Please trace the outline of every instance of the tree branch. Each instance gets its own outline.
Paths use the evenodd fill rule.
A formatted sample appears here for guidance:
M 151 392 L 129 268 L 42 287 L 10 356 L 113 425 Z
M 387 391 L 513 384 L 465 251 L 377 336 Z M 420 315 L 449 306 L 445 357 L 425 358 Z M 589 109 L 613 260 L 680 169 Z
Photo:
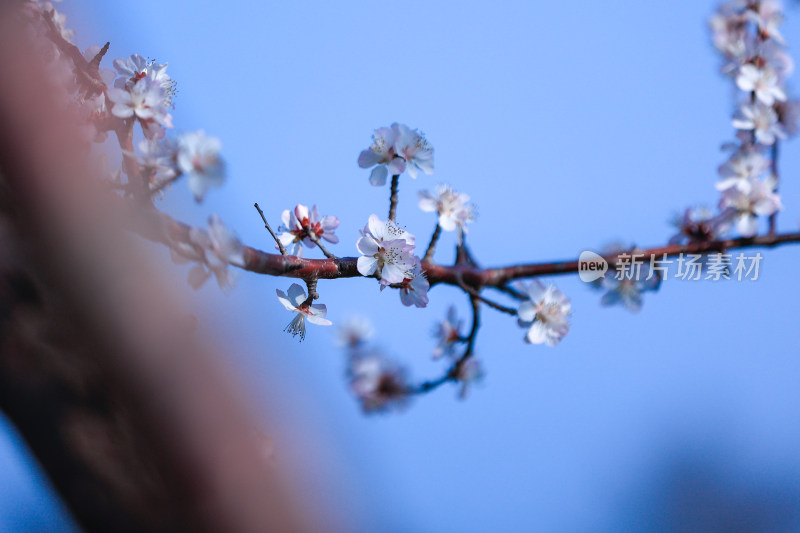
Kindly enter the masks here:
M 459 286 L 459 277 L 466 285 L 496 288 L 508 292 L 507 282 L 519 279 L 551 275 L 561 275 L 579 272 L 579 263 L 576 259 L 559 261 L 521 264 L 502 267 L 481 268 L 466 264 L 450 266 L 423 261 L 422 266 L 430 285 L 441 284 Z M 245 263 L 244 270 L 260 274 L 305 279 L 312 277 L 327 279 L 359 277 L 356 257 L 309 259 L 268 253 L 245 245 L 244 250 Z M 800 243 L 800 232 L 670 245 L 639 250 L 634 252 L 646 262 L 652 257 L 659 260 L 665 255 L 674 256 L 681 254 L 700 254 L 750 248 L 770 248 L 792 243 Z M 166 244 L 176 241 L 188 242 L 188 234 L 190 227 L 173 219 L 168 215 L 150 207 L 130 214 L 134 230 L 147 239 Z M 607 255 L 603 257 L 612 267 L 616 264 L 618 255 Z
M 392 175 L 390 198 L 390 207 L 388 216 L 389 220 L 396 221 L 396 211 L 398 200 L 399 175 Z

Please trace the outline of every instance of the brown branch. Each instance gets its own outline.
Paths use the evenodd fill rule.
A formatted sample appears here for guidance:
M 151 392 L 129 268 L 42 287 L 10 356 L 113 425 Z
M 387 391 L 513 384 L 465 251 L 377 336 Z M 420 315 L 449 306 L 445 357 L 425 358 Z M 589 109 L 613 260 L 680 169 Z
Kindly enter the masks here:
M 459 371 L 466 361 L 472 356 L 474 349 L 474 345 L 480 325 L 480 309 L 477 298 L 473 295 L 469 295 L 473 319 L 470 332 L 466 338 L 459 340 L 467 343 L 465 350 L 461 357 L 449 368 L 447 372 L 438 378 L 421 383 L 408 389 L 408 394 L 424 394 L 433 391 L 445 383 L 452 381 L 458 381 Z
M 562 275 L 578 272 L 579 263 L 576 259 L 550 262 L 532 263 L 490 268 L 481 268 L 467 264 L 449 266 L 423 261 L 422 268 L 431 285 L 440 284 L 459 286 L 459 280 L 472 287 L 488 287 L 509 292 L 508 282 L 519 279 L 551 275 Z M 306 279 L 314 277 L 321 279 L 330 279 L 359 277 L 356 257 L 309 259 L 267 253 L 245 245 L 244 250 L 245 263 L 244 270 L 260 274 Z M 646 262 L 652 257 L 661 260 L 664 255 L 699 254 L 757 247 L 769 248 L 792 243 L 800 243 L 800 232 L 679 244 L 636 250 L 637 257 Z M 190 227 L 153 208 L 136 211 L 129 210 L 134 230 L 146 238 L 167 244 L 176 241 L 189 242 L 188 235 Z M 618 254 L 604 256 L 611 266 L 616 265 Z
M 275 241 L 280 251 L 281 255 L 286 256 L 287 254 L 286 250 L 284 246 L 276 235 L 273 231 L 268 222 L 263 212 L 259 206 L 258 203 L 254 203 L 254 207 L 256 208 L 262 219 L 266 228 L 272 237 Z
M 392 175 L 391 188 L 390 199 L 389 220 L 396 221 L 396 211 L 398 200 L 399 175 Z
M 325 256 L 330 259 L 334 259 L 337 257 L 327 250 L 321 242 L 319 238 L 311 227 L 307 231 L 308 238 L 314 243 L 318 246 Z
M 478 290 L 465 284 L 460 276 L 456 275 L 456 280 L 460 288 L 469 294 L 474 298 L 491 307 L 501 312 L 509 314 L 513 316 L 517 316 L 517 311 L 512 308 L 504 306 L 482 296 Z
M 432 260 L 435 250 L 436 245 L 441 233 L 441 226 L 437 223 L 434 231 L 431 237 L 430 242 L 423 257 L 422 261 L 426 262 L 430 262 Z

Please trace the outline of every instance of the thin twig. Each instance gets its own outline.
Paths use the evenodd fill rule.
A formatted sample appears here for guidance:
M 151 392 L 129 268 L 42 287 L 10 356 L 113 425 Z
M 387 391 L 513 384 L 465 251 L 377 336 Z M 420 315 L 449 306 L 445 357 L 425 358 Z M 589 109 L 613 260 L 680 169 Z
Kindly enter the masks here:
M 434 231 L 431 237 L 430 242 L 427 248 L 422 261 L 424 262 L 428 262 L 432 260 L 436 245 L 441 233 L 441 226 L 437 223 Z
M 271 228 L 263 212 L 257 202 L 254 205 L 261 217 L 265 225 L 265 227 L 275 241 L 281 254 L 286 257 L 287 253 L 285 248 Z
M 476 299 L 497 310 L 511 315 L 516 317 L 517 313 L 515 309 L 501 305 L 486 298 L 480 295 L 479 291 L 465 284 L 461 278 L 457 273 L 456 278 L 457 284 L 466 292 Z
M 319 238 L 313 230 L 310 227 L 307 231 L 308 237 L 313 243 L 317 245 L 326 257 L 331 259 L 335 259 L 337 257 L 331 253 L 324 247 Z
M 512 287 L 508 285 L 505 285 L 497 287 L 490 287 L 500 292 L 502 292 L 518 300 L 526 300 L 527 298 L 526 296 Z
M 477 297 L 470 295 L 470 301 L 473 318 L 471 329 L 469 335 L 464 339 L 458 339 L 467 343 L 465 350 L 461 357 L 449 368 L 447 372 L 438 378 L 424 382 L 407 390 L 408 394 L 423 394 L 431 391 L 439 387 L 449 381 L 458 381 L 459 370 L 463 365 L 473 354 L 475 340 L 480 326 L 480 310 Z
M 396 209 L 398 201 L 399 174 L 392 176 L 391 186 L 390 203 L 389 216 L 389 220 L 394 221 L 396 220 Z

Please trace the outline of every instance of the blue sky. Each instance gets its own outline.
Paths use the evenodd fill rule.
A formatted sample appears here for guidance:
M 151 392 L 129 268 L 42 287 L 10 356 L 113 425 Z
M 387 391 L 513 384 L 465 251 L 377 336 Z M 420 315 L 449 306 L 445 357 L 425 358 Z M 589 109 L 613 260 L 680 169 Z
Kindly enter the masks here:
M 173 119 L 178 130 L 204 129 L 222 140 L 230 178 L 196 206 L 184 185 L 175 186 L 161 206 L 184 221 L 200 225 L 211 212 L 219 213 L 248 245 L 272 249 L 252 204 L 257 201 L 276 225 L 281 211 L 301 202 L 342 218 L 336 255 L 355 255 L 358 232 L 372 212 L 385 217 L 389 189 L 371 187 L 355 160 L 375 128 L 399 121 L 424 131 L 436 150 L 436 174 L 401 181 L 398 220 L 425 242 L 433 228 L 433 217 L 416 209 L 416 191 L 444 181 L 471 195 L 481 214 L 467 237 L 473 253 L 483 266 L 568 258 L 618 239 L 642 246 L 664 244 L 672 232 L 667 220 L 686 205 L 717 202 L 716 169 L 725 159 L 718 146 L 733 139 L 731 82 L 717 74 L 719 63 L 705 24 L 716 3 L 681 0 L 664 4 L 634 1 L 402 3 L 242 2 L 222 8 L 218 2 L 134 0 L 66 2 L 62 6 L 82 48 L 111 40 L 110 59 L 136 53 L 169 63 L 168 73 L 179 82 Z M 343 355 L 333 346 L 334 329 L 311 326 L 302 345 L 281 331 L 292 317 L 278 303 L 274 291 L 292 282 L 244 273 L 227 297 L 210 284 L 192 297 L 209 306 L 199 314 L 202 323 L 238 348 L 233 360 L 256 399 L 275 402 L 276 391 L 258 392 L 279 381 L 278 405 L 264 406 L 288 420 L 301 420 L 318 435 L 302 449 L 309 496 L 337 510 L 353 531 L 573 531 L 664 530 L 691 505 L 669 494 L 693 494 L 674 479 L 687 471 L 700 477 L 725 510 L 748 502 L 795 517 L 800 506 L 800 424 L 796 248 L 767 250 L 757 282 L 690 282 L 668 279 L 657 294 L 647 293 L 641 314 L 599 307 L 599 296 L 575 277 L 552 279 L 573 301 L 572 331 L 557 348 L 526 345 L 515 320 L 486 308 L 477 347 L 488 376 L 464 403 L 449 386 L 414 402 L 404 414 L 364 417 L 345 388 Z M 374 280 L 354 279 L 320 283 L 319 290 L 335 324 L 356 313 L 373 318 L 381 345 L 423 379 L 442 371 L 429 357 L 434 345 L 428 333 L 453 302 L 466 317 L 466 297 L 449 287 L 435 287 L 425 310 L 403 308 L 395 292 L 380 293 Z M 0 525 L 64 524 L 10 445 L 4 443 L 0 470 L 17 493 L 0 494 Z M 795 231 L 800 217 L 800 156 L 792 141 L 783 148 L 780 230 Z M 788 9 L 784 34 L 793 46 L 800 42 L 800 10 Z M 452 261 L 454 238 L 447 234 L 436 256 L 439 261 Z M 179 281 L 187 274 L 181 267 L 164 266 Z

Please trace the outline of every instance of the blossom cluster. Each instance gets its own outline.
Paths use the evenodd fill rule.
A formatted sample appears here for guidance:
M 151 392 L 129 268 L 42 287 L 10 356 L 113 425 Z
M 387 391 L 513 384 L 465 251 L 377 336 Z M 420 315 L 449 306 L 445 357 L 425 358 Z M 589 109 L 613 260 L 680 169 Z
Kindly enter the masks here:
M 357 248 L 361 255 L 357 261 L 358 272 L 365 276 L 374 276 L 379 279 L 381 290 L 390 285 L 395 285 L 399 288 L 402 303 L 407 306 L 425 307 L 428 302 L 427 292 L 430 286 L 422 269 L 420 258 L 414 254 L 416 237 L 391 220 L 383 221 L 373 213 L 361 233 L 362 237 L 357 242 Z
M 520 282 L 516 284 L 516 289 L 526 297 L 520 305 L 517 312 L 519 325 L 528 330 L 524 341 L 534 344 L 545 344 L 549 346 L 556 346 L 570 330 L 570 324 L 568 319 L 571 312 L 571 304 L 568 298 L 557 288 L 551 284 L 546 286 L 538 280 L 534 279 L 528 284 Z
M 285 293 L 277 288 L 276 292 L 280 303 L 288 310 L 296 313 L 295 317 L 284 330 L 295 336 L 299 335 L 301 341 L 305 339 L 305 320 L 318 325 L 332 325 L 331 321 L 325 318 L 327 314 L 327 307 L 323 304 L 310 304 L 311 298 L 307 298 L 304 290 L 299 284 L 293 283 Z
M 733 0 L 721 4 L 717 12 L 710 20 L 713 44 L 724 58 L 722 72 L 731 79 L 738 91 L 737 109 L 731 123 L 737 129 L 736 142 L 725 145 L 730 156 L 719 168 L 720 179 L 715 186 L 721 192 L 718 215 L 695 210 L 687 212 L 679 223 L 679 233 L 674 240 L 700 240 L 717 237 L 733 227 L 742 237 L 752 237 L 758 233 L 758 217 L 772 217 L 783 207 L 777 191 L 778 181 L 774 163 L 778 142 L 796 131 L 800 102 L 788 98 L 785 82 L 794 69 L 793 61 L 785 49 L 786 42 L 780 31 L 783 15 L 781 0 Z
M 114 87 L 107 89 L 106 94 L 113 106 L 111 112 L 114 116 L 124 119 L 135 118 L 140 124 L 147 139 L 162 139 L 165 134 L 164 128 L 173 128 L 172 117 L 170 113 L 175 84 L 166 72 L 167 64 L 157 63 L 153 60 L 147 60 L 137 53 L 127 58 L 121 58 L 114 61 L 114 67 L 120 77 L 114 81 Z
M 361 152 L 358 158 L 358 165 L 362 168 L 370 168 L 374 166 L 369 178 L 370 183 L 375 186 L 381 186 L 385 184 L 388 175 L 400 175 L 406 170 L 411 178 L 416 178 L 419 170 L 429 175 L 433 173 L 434 168 L 433 159 L 433 148 L 419 130 L 413 130 L 404 124 L 394 123 L 389 127 L 381 127 L 374 131 L 372 145 Z

